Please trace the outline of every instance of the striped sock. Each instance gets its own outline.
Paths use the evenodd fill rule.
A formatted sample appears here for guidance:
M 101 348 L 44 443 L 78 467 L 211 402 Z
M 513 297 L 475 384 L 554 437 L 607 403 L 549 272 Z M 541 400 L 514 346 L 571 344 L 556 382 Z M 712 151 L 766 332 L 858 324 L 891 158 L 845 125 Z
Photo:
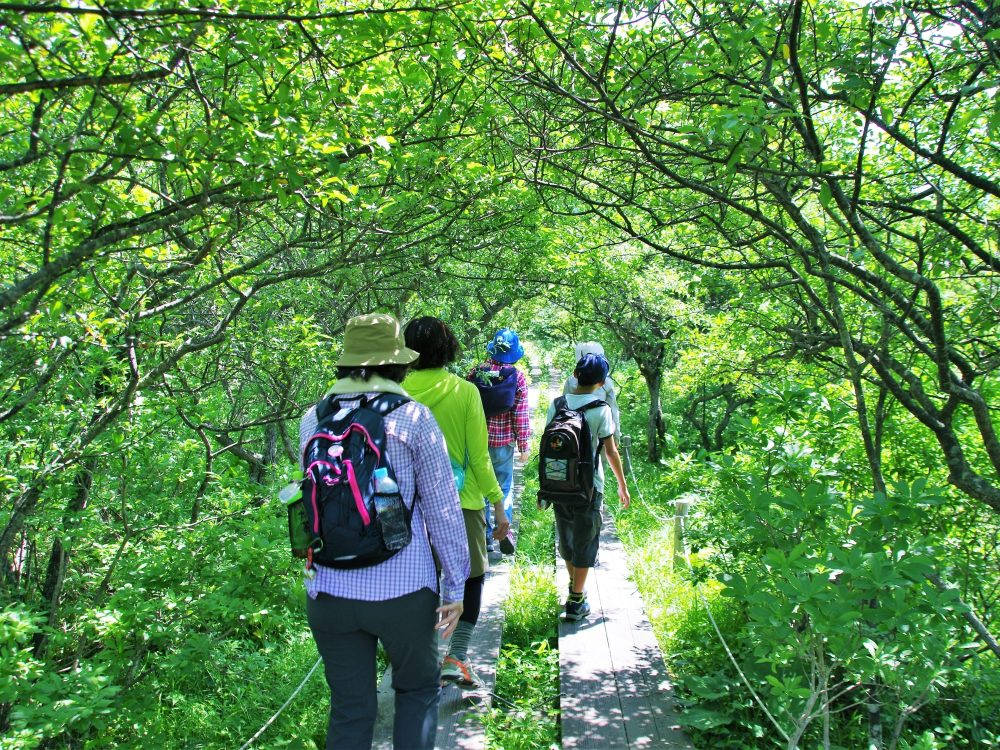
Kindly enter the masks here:
M 460 661 L 465 661 L 475 626 L 473 624 L 463 620 L 459 620 L 457 627 L 451 637 L 449 648 L 449 654 Z
M 571 591 L 569 596 L 569 600 L 577 603 L 582 602 L 586 599 L 586 592 L 576 593 Z

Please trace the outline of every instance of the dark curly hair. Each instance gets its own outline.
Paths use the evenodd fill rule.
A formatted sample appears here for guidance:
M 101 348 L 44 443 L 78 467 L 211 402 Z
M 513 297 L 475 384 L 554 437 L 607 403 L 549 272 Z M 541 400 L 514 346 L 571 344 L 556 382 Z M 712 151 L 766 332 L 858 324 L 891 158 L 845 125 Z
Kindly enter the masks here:
M 337 367 L 335 372 L 337 379 L 351 378 L 367 382 L 374 376 L 379 376 L 398 383 L 402 383 L 410 366 L 406 365 L 393 364 L 387 365 L 345 366 Z
M 406 346 L 418 352 L 420 356 L 416 362 L 411 365 L 415 370 L 441 368 L 456 360 L 461 350 L 458 340 L 444 321 L 431 315 L 409 320 L 404 330 L 404 338 Z

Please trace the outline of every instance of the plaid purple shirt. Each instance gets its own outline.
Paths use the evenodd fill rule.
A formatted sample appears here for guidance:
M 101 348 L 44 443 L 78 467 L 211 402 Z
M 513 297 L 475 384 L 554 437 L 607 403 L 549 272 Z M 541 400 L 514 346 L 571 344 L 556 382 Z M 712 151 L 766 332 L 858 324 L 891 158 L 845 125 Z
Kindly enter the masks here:
M 407 506 L 412 506 L 412 542 L 388 560 L 375 566 L 355 569 L 337 569 L 316 565 L 317 577 L 306 581 L 306 590 L 313 599 L 321 592 L 338 597 L 368 601 L 384 601 L 427 588 L 438 592 L 438 575 L 431 549 L 437 554 L 442 570 L 440 597 L 447 602 L 462 601 L 464 593 L 464 584 L 470 572 L 470 561 L 464 520 L 443 436 L 429 409 L 415 401 L 401 405 L 385 417 L 387 455 Z M 305 413 L 300 423 L 300 453 L 317 426 L 314 406 Z M 349 402 L 359 400 L 362 394 L 345 394 L 340 397 Z
M 516 367 L 517 386 L 513 409 L 509 411 L 487 418 L 488 446 L 492 448 L 506 446 L 516 440 L 519 452 L 523 454 L 528 452 L 531 431 L 527 384 L 524 374 Z M 488 368 L 492 372 L 499 372 L 501 367 L 509 366 L 488 358 L 482 366 Z

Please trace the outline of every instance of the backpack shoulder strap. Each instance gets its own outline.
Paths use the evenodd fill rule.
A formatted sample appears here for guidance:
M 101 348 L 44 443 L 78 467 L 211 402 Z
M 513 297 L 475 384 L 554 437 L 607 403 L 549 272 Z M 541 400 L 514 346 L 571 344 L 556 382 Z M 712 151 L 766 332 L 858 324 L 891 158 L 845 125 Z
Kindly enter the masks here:
M 601 406 L 607 406 L 606 402 L 599 400 L 588 402 L 578 407 L 573 408 L 568 406 L 568 402 L 565 395 L 560 395 L 553 403 L 557 411 L 560 410 L 565 409 L 582 412 Z
M 409 397 L 393 393 L 381 393 L 370 398 L 366 395 L 362 396 L 359 403 L 359 408 L 368 408 L 384 417 L 400 406 L 412 400 Z M 339 399 L 336 394 L 332 394 L 316 403 L 316 416 L 318 422 L 335 412 L 339 404 Z
M 608 405 L 605 401 L 598 399 L 582 405 L 576 410 L 583 413 L 591 409 Z M 598 436 L 591 435 L 592 446 L 594 447 L 594 460 L 597 461 L 602 446 L 605 439 Z M 588 426 L 588 433 L 589 431 L 589 424 Z
M 330 395 L 319 400 L 316 405 L 316 414 L 317 422 L 319 422 L 335 411 L 337 400 L 336 394 L 330 394 Z
M 407 396 L 393 393 L 380 393 L 371 398 L 363 397 L 362 402 L 362 406 L 380 414 L 383 418 L 396 409 L 412 400 Z

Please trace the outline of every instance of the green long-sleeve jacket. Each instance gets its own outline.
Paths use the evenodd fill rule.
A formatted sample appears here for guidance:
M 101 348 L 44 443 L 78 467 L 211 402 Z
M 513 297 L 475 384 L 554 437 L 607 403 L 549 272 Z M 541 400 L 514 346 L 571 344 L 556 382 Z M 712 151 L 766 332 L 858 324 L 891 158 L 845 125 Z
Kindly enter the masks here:
M 445 437 L 450 458 L 461 466 L 467 460 L 464 488 L 460 491 L 461 507 L 473 510 L 483 508 L 483 497 L 494 503 L 503 500 L 502 491 L 497 482 L 487 448 L 487 427 L 480 397 L 476 386 L 440 368 L 411 371 L 402 384 L 408 394 L 431 410 Z

